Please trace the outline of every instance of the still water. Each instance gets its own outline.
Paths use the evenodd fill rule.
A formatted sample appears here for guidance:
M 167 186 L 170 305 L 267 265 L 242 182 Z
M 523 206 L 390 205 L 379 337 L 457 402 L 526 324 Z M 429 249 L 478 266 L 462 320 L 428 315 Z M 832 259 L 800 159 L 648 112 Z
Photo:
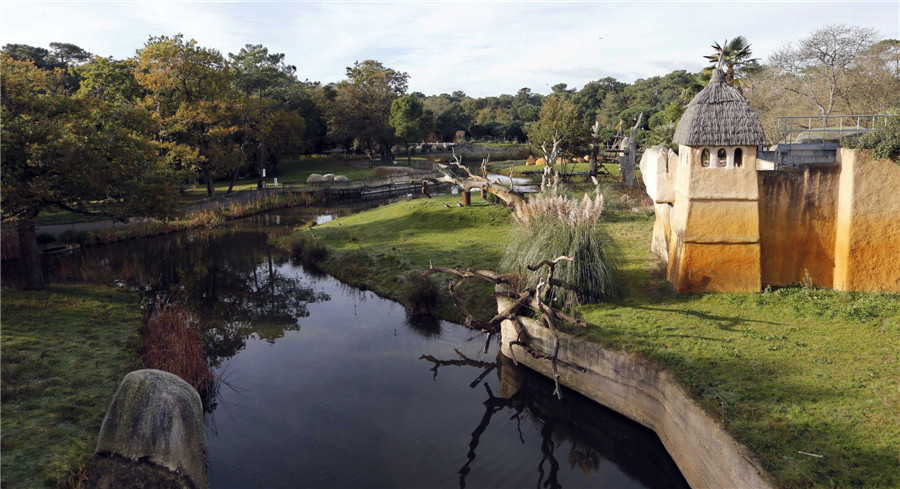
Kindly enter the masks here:
M 198 317 L 205 332 L 209 358 L 222 382 L 207 408 L 209 475 L 211 488 L 294 487 L 533 487 L 680 488 L 688 486 L 654 433 L 566 389 L 562 402 L 552 396 L 552 383 L 523 367 L 517 367 L 498 354 L 498 343 L 452 322 L 411 319 L 400 305 L 344 284 L 331 277 L 300 265 L 266 245 L 268 237 L 286 232 L 300 222 L 337 218 L 353 209 L 308 210 L 300 209 L 251 217 L 217 230 L 189 232 L 90 250 L 110 267 L 139 268 L 159 286 L 144 292 L 183 299 Z

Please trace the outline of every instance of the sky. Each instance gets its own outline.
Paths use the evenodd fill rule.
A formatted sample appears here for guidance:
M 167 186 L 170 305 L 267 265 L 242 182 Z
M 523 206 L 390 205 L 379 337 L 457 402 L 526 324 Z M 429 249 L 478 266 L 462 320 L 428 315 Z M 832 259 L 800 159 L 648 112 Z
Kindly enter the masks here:
M 182 34 L 224 54 L 235 53 L 246 44 L 262 44 L 272 52 L 284 53 L 287 64 L 296 65 L 298 78 L 328 83 L 340 81 L 355 60 L 376 59 L 387 67 L 410 74 L 409 89 L 429 95 L 460 90 L 475 98 L 515 92 L 524 87 L 545 95 L 558 82 L 577 89 L 590 81 L 609 76 L 627 82 L 680 70 L 698 71 L 706 64 L 702 56 L 712 53 L 710 45 L 742 34 L 750 41 L 754 55 L 765 61 L 772 52 L 787 42 L 795 42 L 827 24 L 842 23 L 879 29 L 883 38 L 900 39 L 900 1 L 870 2 L 425 2 L 176 1 L 77 1 L 31 2 L 0 0 L 0 44 L 17 43 L 48 47 L 50 42 L 70 42 L 98 55 L 121 59 L 133 56 L 151 36 Z

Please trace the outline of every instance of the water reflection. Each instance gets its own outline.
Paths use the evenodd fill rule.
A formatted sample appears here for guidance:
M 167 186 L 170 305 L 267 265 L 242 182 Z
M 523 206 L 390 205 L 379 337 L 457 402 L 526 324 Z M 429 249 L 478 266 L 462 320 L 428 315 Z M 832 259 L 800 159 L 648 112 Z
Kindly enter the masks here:
M 340 282 L 311 267 L 306 267 L 266 246 L 268 238 L 324 215 L 342 216 L 341 211 L 301 210 L 245 219 L 215 230 L 200 230 L 94 249 L 78 258 L 145 285 L 142 293 L 183 300 L 194 312 L 204 329 L 209 358 L 224 386 L 207 405 L 210 487 L 403 487 L 524 487 L 537 483 L 538 487 L 686 487 L 655 435 L 568 391 L 562 403 L 552 396 L 553 383 L 498 356 L 498 343 L 456 324 L 408 315 L 401 306 Z
M 561 464 L 558 456 L 563 457 L 573 471 L 577 467 L 584 475 L 601 474 L 604 463 L 611 462 L 641 485 L 663 488 L 684 488 L 688 485 L 668 454 L 650 448 L 659 441 L 652 432 L 631 422 L 626 422 L 622 416 L 603 408 L 574 392 L 567 390 L 564 396 L 567 401 L 562 403 L 552 394 L 554 387 L 551 381 L 525 368 L 516 366 L 506 357 L 499 354 L 495 363 L 470 358 L 456 349 L 457 359 L 441 360 L 425 354 L 419 358 L 433 364 L 431 370 L 435 381 L 441 367 L 470 367 L 481 372 L 469 386 L 475 389 L 480 383 L 488 396 L 483 402 L 484 412 L 479 423 L 471 433 L 465 463 L 458 471 L 460 489 L 467 487 L 467 479 L 477 458 L 481 439 L 497 416 L 502 423 L 515 421 L 519 443 L 526 445 L 522 422 L 530 423 L 532 430 L 539 433 L 541 458 L 536 466 L 537 488 L 561 488 L 560 475 Z M 486 378 L 494 370 L 498 371 L 499 392 L 495 394 Z M 615 487 L 628 485 L 625 480 L 620 480 Z

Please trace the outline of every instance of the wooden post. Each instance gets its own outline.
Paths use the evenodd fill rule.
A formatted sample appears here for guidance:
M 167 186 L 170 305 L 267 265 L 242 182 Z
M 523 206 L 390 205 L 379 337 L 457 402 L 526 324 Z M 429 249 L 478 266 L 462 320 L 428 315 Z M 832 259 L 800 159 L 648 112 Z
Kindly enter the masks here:
M 487 193 L 484 188 L 481 188 L 480 191 L 482 200 L 487 200 Z
M 471 199 L 470 197 L 471 193 L 467 190 L 461 189 L 462 193 L 462 204 L 465 206 L 469 206 L 471 202 L 470 203 Z

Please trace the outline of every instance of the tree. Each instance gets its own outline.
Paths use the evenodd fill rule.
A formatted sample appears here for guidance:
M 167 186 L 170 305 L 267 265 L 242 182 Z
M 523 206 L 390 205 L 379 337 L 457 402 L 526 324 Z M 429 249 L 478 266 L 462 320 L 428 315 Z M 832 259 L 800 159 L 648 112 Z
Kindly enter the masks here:
M 811 102 L 824 115 L 831 114 L 838 99 L 849 100 L 852 96 L 851 92 L 857 84 L 863 81 L 848 76 L 861 54 L 870 49 L 878 39 L 878 33 L 876 29 L 840 24 L 830 24 L 815 31 L 809 36 L 801 40 L 798 45 L 786 44 L 771 56 L 770 63 L 776 74 L 782 76 L 784 89 Z
M 112 58 L 95 57 L 88 62 L 79 66 L 75 69 L 81 80 L 79 91 L 82 95 L 93 97 L 121 104 L 135 104 L 146 96 L 148 92 L 136 81 L 134 72 L 138 62 L 132 59 L 118 61 Z
M 250 170 L 255 166 L 257 173 L 257 188 L 262 190 L 269 159 L 273 164 L 273 172 L 277 167 L 277 162 L 280 156 L 302 146 L 300 140 L 305 128 L 304 120 L 294 109 L 300 106 L 292 104 L 302 97 L 297 94 L 302 90 L 295 78 L 296 67 L 284 63 L 284 53 L 270 53 L 263 45 L 247 44 L 237 54 L 228 53 L 234 75 L 233 86 L 245 99 L 243 105 L 252 106 L 252 110 L 244 111 L 241 120 L 240 143 L 246 152 L 251 144 L 257 149 L 252 152 Z M 229 187 L 229 193 L 240 168 L 238 165 L 232 174 L 232 183 Z M 281 140 L 272 140 L 273 134 L 278 134 Z
M 213 181 L 214 176 L 231 173 L 234 161 L 217 161 L 210 155 L 226 153 L 222 148 L 212 148 L 212 144 L 235 144 L 234 139 L 224 136 L 223 131 L 236 131 L 233 120 L 226 112 L 229 107 L 234 107 L 231 85 L 233 75 L 220 51 L 199 46 L 196 40 L 185 41 L 182 35 L 151 37 L 142 49 L 137 52 L 138 65 L 135 69 L 135 80 L 149 92 L 143 103 L 155 113 L 160 125 L 158 137 L 167 143 L 164 148 L 175 166 L 191 170 L 206 181 L 208 195 L 212 197 L 215 192 Z M 215 128 L 214 124 L 228 124 Z
M 461 104 L 457 102 L 453 102 L 436 116 L 434 129 L 443 141 L 451 141 L 457 131 L 462 130 L 469 126 L 471 120 L 465 112 Z
M 405 95 L 394 100 L 391 105 L 390 124 L 394 129 L 396 135 L 404 144 L 407 152 L 408 162 L 411 162 L 410 143 L 423 141 L 431 129 L 433 123 L 429 114 L 425 112 L 423 103 L 421 99 L 410 95 Z
M 395 99 L 407 92 L 408 74 L 385 67 L 382 63 L 372 60 L 365 60 L 347 68 L 347 78 L 336 85 L 336 97 L 331 105 L 328 119 L 330 136 L 337 141 L 353 141 L 355 146 L 365 151 L 371 162 L 376 143 L 380 148 L 383 160 L 391 160 L 393 156 L 390 149 L 393 141 L 394 133 L 389 124 L 391 105 Z
M 29 61 L 15 60 L 3 53 L 0 58 L 3 82 L 0 133 L 3 172 L 2 187 L 2 220 L 17 225 L 27 289 L 42 289 L 44 284 L 37 247 L 34 220 L 42 209 L 52 207 L 79 213 L 104 215 L 123 220 L 133 216 L 165 216 L 175 211 L 177 203 L 177 176 L 159 155 L 161 147 L 152 137 L 153 122 L 149 113 L 135 106 L 119 105 L 83 94 L 71 95 L 65 86 L 65 73 L 60 69 L 44 70 Z
M 527 127 L 528 140 L 532 147 L 542 149 L 548 167 L 559 173 L 555 167 L 557 156 L 568 157 L 585 154 L 589 149 L 591 138 L 588 124 L 573 103 L 553 96 L 548 96 L 544 101 L 538 122 L 532 124 Z M 561 173 L 565 173 L 564 167 Z
M 714 53 L 705 57 L 711 64 L 710 69 L 718 67 L 720 59 L 725 68 L 726 83 L 741 90 L 748 85 L 747 76 L 758 73 L 761 69 L 758 58 L 752 58 L 752 52 L 746 38 L 738 36 L 730 40 L 726 40 L 721 46 L 717 42 L 712 45 Z

